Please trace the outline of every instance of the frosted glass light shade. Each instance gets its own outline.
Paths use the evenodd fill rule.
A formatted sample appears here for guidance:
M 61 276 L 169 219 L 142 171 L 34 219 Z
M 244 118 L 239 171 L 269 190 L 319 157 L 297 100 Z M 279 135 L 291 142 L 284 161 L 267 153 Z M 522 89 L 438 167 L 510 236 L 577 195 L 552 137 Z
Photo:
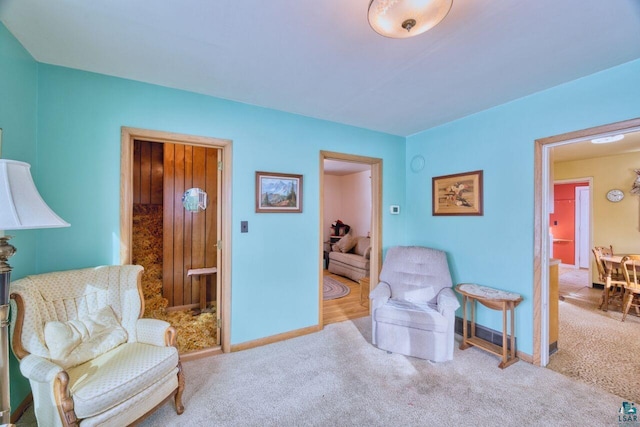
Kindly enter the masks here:
M 30 164 L 12 160 L 0 159 L 0 230 L 11 230 L 66 227 L 70 225 L 53 212 L 44 201 L 36 188 L 30 173 Z
M 368 16 L 369 24 L 376 32 L 386 37 L 395 38 L 407 38 L 421 34 L 432 28 L 442 21 L 451 8 L 453 0 L 372 0 L 369 7 Z

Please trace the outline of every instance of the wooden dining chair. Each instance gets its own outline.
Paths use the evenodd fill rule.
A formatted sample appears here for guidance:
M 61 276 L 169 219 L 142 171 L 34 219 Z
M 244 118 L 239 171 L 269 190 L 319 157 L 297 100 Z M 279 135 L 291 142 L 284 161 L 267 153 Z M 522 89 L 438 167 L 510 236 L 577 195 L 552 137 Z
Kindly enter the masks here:
M 599 308 L 603 309 L 604 301 L 607 300 L 609 305 L 613 304 L 622 306 L 624 293 L 624 289 L 626 284 L 626 280 L 623 274 L 619 272 L 617 268 L 611 271 L 611 286 L 608 288 L 604 287 Z M 612 246 L 597 246 L 592 249 L 598 271 L 600 281 L 606 284 L 606 275 L 607 275 L 604 261 L 603 261 L 600 256 L 613 255 L 613 251 Z M 608 298 L 606 300 L 604 293 L 609 292 Z
M 635 306 L 636 315 L 640 316 L 640 255 L 628 255 L 623 258 L 621 262 L 623 272 L 626 281 L 624 298 L 623 299 L 623 312 L 622 321 L 624 321 L 628 313 L 631 306 Z

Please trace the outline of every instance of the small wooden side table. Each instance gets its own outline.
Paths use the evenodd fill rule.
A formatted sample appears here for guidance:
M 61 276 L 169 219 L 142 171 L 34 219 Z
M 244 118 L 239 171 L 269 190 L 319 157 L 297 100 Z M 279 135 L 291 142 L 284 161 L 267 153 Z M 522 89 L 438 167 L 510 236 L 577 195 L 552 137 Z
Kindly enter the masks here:
M 195 276 L 199 278 L 199 296 L 200 312 L 206 312 L 206 294 L 207 289 L 206 282 L 207 282 L 206 277 L 217 273 L 217 267 L 208 267 L 204 268 L 194 269 L 189 269 L 186 276 Z
M 485 286 L 467 283 L 463 283 L 456 286 L 455 290 L 463 296 L 463 341 L 459 349 L 464 350 L 472 346 L 476 346 L 491 353 L 503 357 L 499 367 L 503 369 L 520 360 L 516 355 L 515 334 L 515 307 L 522 301 L 522 297 L 518 294 L 499 290 Z M 476 336 L 475 309 L 475 301 L 479 302 L 483 305 L 494 310 L 502 310 L 503 316 L 502 347 Z M 467 302 L 469 302 L 471 307 L 471 314 L 470 335 L 468 334 L 467 315 Z M 510 331 L 511 339 L 509 348 L 507 340 L 508 335 L 507 324 L 507 315 L 510 311 Z
M 370 282 L 370 278 L 369 277 L 365 277 L 360 279 L 359 278 L 360 288 L 360 304 L 366 307 L 369 303 Z

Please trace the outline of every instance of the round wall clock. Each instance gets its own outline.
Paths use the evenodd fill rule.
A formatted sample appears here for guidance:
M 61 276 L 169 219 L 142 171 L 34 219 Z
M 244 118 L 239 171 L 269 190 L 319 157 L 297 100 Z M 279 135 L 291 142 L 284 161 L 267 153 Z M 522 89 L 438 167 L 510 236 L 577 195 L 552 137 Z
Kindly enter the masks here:
M 608 192 L 606 196 L 609 201 L 612 202 L 617 202 L 621 201 L 624 197 L 624 193 L 621 190 L 617 189 L 613 189 Z

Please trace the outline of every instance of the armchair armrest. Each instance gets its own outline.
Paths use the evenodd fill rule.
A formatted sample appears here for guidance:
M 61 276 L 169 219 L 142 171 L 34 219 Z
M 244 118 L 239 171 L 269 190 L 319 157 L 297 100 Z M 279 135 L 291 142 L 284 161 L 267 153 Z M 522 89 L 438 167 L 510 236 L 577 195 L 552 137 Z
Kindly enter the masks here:
M 63 368 L 47 359 L 35 355 L 29 354 L 20 361 L 20 371 L 27 379 L 41 383 L 51 383 L 56 378 L 57 374 L 64 371 Z
M 450 311 L 454 312 L 461 306 L 452 288 L 443 288 L 437 296 L 437 306 L 438 310 L 442 315 L 446 311 Z
M 157 319 L 142 318 L 137 320 L 136 325 L 137 342 L 159 346 L 174 346 L 176 339 L 176 330 L 168 322 Z
M 386 303 L 389 299 L 391 295 L 391 289 L 389 284 L 385 282 L 379 282 L 377 286 L 371 291 L 369 296 L 371 300 L 371 307 L 372 311 L 373 311 Z

